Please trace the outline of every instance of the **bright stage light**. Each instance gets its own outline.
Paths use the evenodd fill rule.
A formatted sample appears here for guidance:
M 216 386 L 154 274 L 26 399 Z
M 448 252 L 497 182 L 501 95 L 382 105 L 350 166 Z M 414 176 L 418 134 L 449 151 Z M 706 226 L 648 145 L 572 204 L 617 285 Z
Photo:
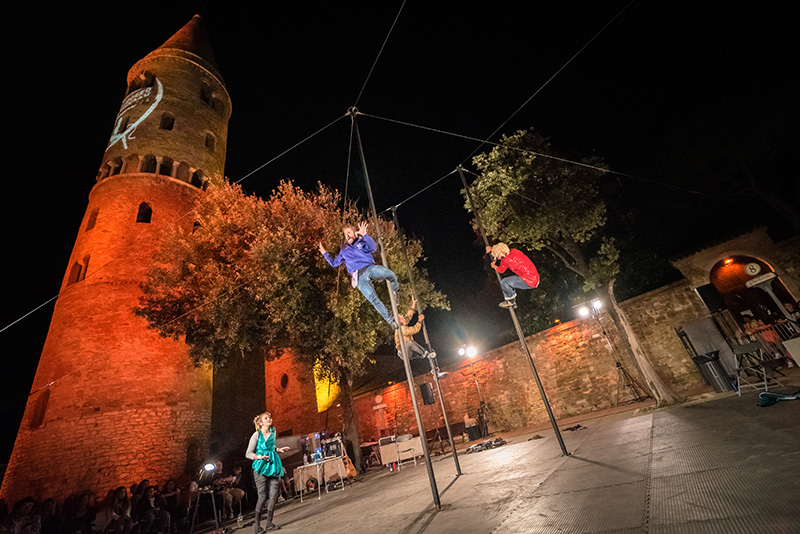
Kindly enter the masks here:
M 477 353 L 477 349 L 475 347 L 471 346 L 470 346 L 466 348 L 466 355 L 470 358 L 474 357 Z
M 594 300 L 591 304 L 594 309 L 596 310 L 600 310 L 603 306 L 603 305 L 602 301 L 598 300 Z
M 589 315 L 590 311 L 588 307 L 587 306 L 583 306 L 578 309 L 578 312 L 581 317 L 586 317 Z

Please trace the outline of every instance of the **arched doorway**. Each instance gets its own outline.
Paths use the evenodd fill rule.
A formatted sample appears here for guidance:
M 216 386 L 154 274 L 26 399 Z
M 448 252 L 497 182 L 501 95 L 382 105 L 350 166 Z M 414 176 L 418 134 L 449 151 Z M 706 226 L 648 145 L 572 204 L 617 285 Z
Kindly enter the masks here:
M 721 260 L 715 264 L 710 273 L 710 281 L 723 297 L 735 321 L 742 327 L 745 319 L 756 318 L 768 325 L 789 318 L 785 303 L 795 305 L 796 301 L 770 265 L 763 260 L 749 256 L 735 255 Z

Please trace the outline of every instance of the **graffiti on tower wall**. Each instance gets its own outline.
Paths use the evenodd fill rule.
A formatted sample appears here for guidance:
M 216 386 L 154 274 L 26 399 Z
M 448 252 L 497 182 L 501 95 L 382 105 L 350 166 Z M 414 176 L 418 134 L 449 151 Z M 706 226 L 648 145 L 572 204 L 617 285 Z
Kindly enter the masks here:
M 127 141 L 134 138 L 133 134 L 138 126 L 154 111 L 161 101 L 163 97 L 163 85 L 157 78 L 155 82 L 156 94 L 152 103 L 137 120 L 130 122 L 130 117 L 125 117 L 126 113 L 142 102 L 147 102 L 152 93 L 152 87 L 148 87 L 137 90 L 126 97 L 123 102 L 115 122 L 115 127 L 106 150 L 121 141 L 123 146 L 127 150 Z

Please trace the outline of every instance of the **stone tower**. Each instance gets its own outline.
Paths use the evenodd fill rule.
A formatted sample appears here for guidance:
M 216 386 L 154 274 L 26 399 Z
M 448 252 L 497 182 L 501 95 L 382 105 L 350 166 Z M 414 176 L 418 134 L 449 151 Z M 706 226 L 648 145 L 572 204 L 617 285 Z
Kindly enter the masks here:
M 164 228 L 172 224 L 193 224 L 187 215 L 209 180 L 222 180 L 231 103 L 214 58 L 202 19 L 197 15 L 165 43 L 135 64 L 127 75 L 127 89 L 106 150 L 70 258 L 0 495 L 11 503 L 26 496 L 62 498 L 75 491 L 90 490 L 100 493 L 147 478 L 157 484 L 195 469 L 205 458 L 211 428 L 211 370 L 192 367 L 183 342 L 161 338 L 133 313 L 153 251 Z

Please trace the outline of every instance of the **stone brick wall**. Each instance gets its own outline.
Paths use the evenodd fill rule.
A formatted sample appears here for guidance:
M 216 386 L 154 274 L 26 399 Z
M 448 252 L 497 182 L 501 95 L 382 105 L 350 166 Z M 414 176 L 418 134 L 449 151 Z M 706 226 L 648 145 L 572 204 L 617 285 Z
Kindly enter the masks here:
M 633 377 L 639 379 L 636 367 L 616 350 L 619 341 L 613 325 L 607 315 L 601 314 L 599 320 L 590 318 L 569 322 L 528 337 L 527 341 L 548 400 L 557 420 L 612 407 L 633 397 L 616 366 L 617 357 Z M 472 366 L 467 361 L 446 370 L 449 374 L 440 381 L 449 422 L 463 421 L 465 413 L 476 418 L 480 401 L 478 387 L 489 408 L 490 429 L 501 431 L 547 422 L 548 418 L 531 366 L 517 341 L 475 357 Z M 621 303 L 661 376 L 679 393 L 708 390 L 673 329 L 707 312 L 685 280 Z M 418 433 L 406 383 L 360 395 L 356 400 L 360 434 L 364 440 L 378 436 L 375 421 L 375 394 L 382 394 L 388 426 L 398 433 Z M 429 373 L 415 379 L 418 402 L 426 430 L 444 425 L 438 396 L 435 404 L 423 406 L 419 389 L 420 383 L 432 381 Z

